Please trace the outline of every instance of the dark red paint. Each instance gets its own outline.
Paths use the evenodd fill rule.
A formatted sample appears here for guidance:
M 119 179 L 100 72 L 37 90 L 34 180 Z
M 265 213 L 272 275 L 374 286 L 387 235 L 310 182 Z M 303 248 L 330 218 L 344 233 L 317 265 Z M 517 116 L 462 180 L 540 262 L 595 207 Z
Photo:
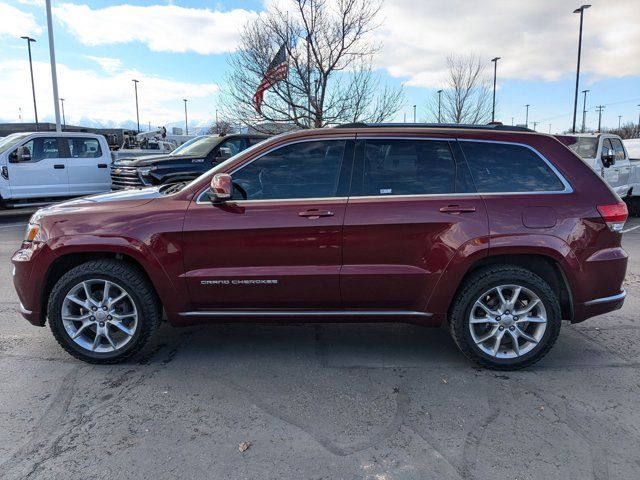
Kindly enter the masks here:
M 14 255 L 15 285 L 27 319 L 34 324 L 43 325 L 53 265 L 72 255 L 123 255 L 143 268 L 159 295 L 171 324 L 230 319 L 220 314 L 215 317 L 184 317 L 183 312 L 235 309 L 263 311 L 274 310 L 350 310 L 355 313 L 339 320 L 360 320 L 368 317 L 354 314 L 370 310 L 426 312 L 430 315 L 411 317 L 411 321 L 433 326 L 441 323 L 461 282 L 477 262 L 505 261 L 506 256 L 543 256 L 559 267 L 571 297 L 568 318 L 575 322 L 621 307 L 622 300 L 588 306 L 584 302 L 620 293 L 628 258 L 621 246 L 621 234 L 609 230 L 596 206 L 616 204 L 620 200 L 592 170 L 552 136 L 513 132 L 381 127 L 373 128 L 315 130 L 271 138 L 256 150 L 243 153 L 235 161 L 219 166 L 211 172 L 227 173 L 272 147 L 303 138 L 429 137 L 448 140 L 463 139 L 495 140 L 528 144 L 550 159 L 572 186 L 573 193 L 557 194 L 427 196 L 412 198 L 350 198 L 214 204 L 196 199 L 208 188 L 212 173 L 199 179 L 175 195 L 114 201 L 74 202 L 50 208 L 42 223 L 47 242 L 24 243 Z M 200 282 L 215 279 L 265 281 L 254 284 L 204 285 Z M 251 315 L 232 318 L 251 320 Z

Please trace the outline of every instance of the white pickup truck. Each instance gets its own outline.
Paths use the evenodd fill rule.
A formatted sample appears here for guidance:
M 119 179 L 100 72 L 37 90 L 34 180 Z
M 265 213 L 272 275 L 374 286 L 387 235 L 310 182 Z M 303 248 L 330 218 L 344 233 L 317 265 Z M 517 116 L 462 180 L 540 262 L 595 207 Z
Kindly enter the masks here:
M 640 196 L 640 159 L 630 159 L 629 155 L 622 140 L 618 135 L 603 133 L 587 134 L 563 135 L 557 137 L 601 175 L 605 180 L 616 192 L 623 199 Z
M 67 198 L 109 191 L 111 186 L 110 173 L 111 155 L 105 138 L 101 135 L 86 133 L 64 132 L 32 132 L 30 133 L 16 133 L 0 139 L 0 206 L 5 207 L 38 206 Z

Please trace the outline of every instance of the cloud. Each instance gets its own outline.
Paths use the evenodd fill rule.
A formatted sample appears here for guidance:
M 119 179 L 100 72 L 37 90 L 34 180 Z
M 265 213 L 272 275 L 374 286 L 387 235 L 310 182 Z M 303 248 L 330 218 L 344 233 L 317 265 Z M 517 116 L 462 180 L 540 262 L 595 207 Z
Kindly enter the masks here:
M 122 69 L 122 62 L 120 59 L 108 57 L 102 57 L 87 55 L 86 58 L 95 62 L 104 70 L 109 73 L 114 73 Z
M 90 6 L 70 3 L 60 3 L 54 10 L 54 14 L 81 43 L 91 46 L 137 42 L 145 43 L 151 50 L 161 52 L 186 52 L 191 51 L 201 54 L 218 54 L 233 51 L 237 48 L 240 27 L 248 20 L 257 16 L 257 13 L 242 9 L 223 11 L 204 9 L 188 8 L 172 5 L 157 5 L 147 6 L 121 5 L 92 9 Z
M 42 29 L 38 24 L 32 14 L 24 12 L 10 5 L 4 3 L 0 3 L 0 37 L 6 36 L 19 38 L 20 36 L 29 35 L 37 35 L 41 33 Z
M 572 13 L 573 5 L 555 0 L 541 0 L 533 2 L 493 0 L 481 0 L 471 4 L 466 0 L 450 0 L 445 3 L 434 0 L 395 0 L 384 3 L 381 26 L 375 33 L 375 38 L 384 45 L 377 60 L 379 66 L 387 70 L 394 77 L 407 78 L 407 85 L 438 88 L 446 75 L 446 58 L 449 53 L 460 54 L 474 53 L 486 58 L 489 70 L 491 57 L 500 56 L 499 79 L 513 79 L 554 81 L 575 73 L 579 16 Z M 582 71 L 598 78 L 640 75 L 640 29 L 638 25 L 638 0 L 593 0 L 593 7 L 585 11 Z
M 75 69 L 63 64 L 57 64 L 59 96 L 65 99 L 65 110 L 67 123 L 78 123 L 87 119 L 101 124 L 120 125 L 135 118 L 134 88 L 131 79 L 136 78 L 140 80 L 138 87 L 141 124 L 163 125 L 184 118 L 183 98 L 189 99 L 189 119 L 195 123 L 205 123 L 211 119 L 214 108 L 214 95 L 219 89 L 218 84 L 182 82 L 145 74 L 137 70 L 123 67 L 119 60 L 97 57 L 106 68 L 102 70 Z M 12 93 L 0 97 L 0 121 L 18 121 L 18 109 L 22 108 L 25 121 L 32 121 L 33 117 L 31 88 L 28 61 L 24 60 L 0 61 L 0 91 Z M 33 62 L 39 118 L 53 118 L 51 75 L 48 62 Z

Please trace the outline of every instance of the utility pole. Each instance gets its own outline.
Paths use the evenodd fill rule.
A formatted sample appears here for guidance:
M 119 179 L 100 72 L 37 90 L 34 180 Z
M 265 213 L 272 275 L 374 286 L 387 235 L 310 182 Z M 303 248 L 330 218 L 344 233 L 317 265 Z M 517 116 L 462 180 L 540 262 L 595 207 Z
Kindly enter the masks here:
M 511 120 L 511 124 L 513 127 L 514 123 L 514 118 L 512 115 Z
M 188 135 L 188 127 L 187 108 L 187 99 L 183 99 L 184 103 L 185 117 L 185 134 Z
M 22 36 L 21 38 L 27 41 L 29 61 L 31 80 L 33 99 L 35 118 L 36 131 L 39 131 L 38 120 L 37 109 L 35 91 L 33 71 L 32 65 L 31 42 L 36 42 L 36 40 L 28 36 Z
M 413 122 L 416 123 L 416 105 L 413 105 Z
M 528 129 L 528 124 L 529 110 L 530 104 L 526 104 L 528 105 L 525 105 L 526 109 L 526 117 L 525 124 Z
M 218 110 L 216 107 L 215 113 L 216 129 L 216 133 L 219 134 L 219 129 L 218 114 Z
M 583 108 L 583 112 L 582 125 L 581 132 L 583 133 L 585 132 L 586 114 L 586 99 L 587 93 L 591 91 L 587 89 L 588 90 L 583 90 L 582 92 L 584 95 Z
M 437 91 L 438 95 L 438 123 L 441 123 L 441 95 L 443 91 L 442 89 L 441 89 Z M 639 123 L 640 125 L 640 120 Z
M 600 132 L 601 130 L 601 126 L 602 112 L 605 107 L 606 106 L 600 105 L 595 108 L 598 112 L 598 128 L 597 132 Z
M 576 131 L 575 127 L 576 123 L 577 103 L 578 99 L 579 81 L 580 70 L 581 50 L 582 40 L 583 22 L 584 10 L 590 7 L 591 5 L 586 4 L 573 11 L 573 13 L 579 13 L 580 15 L 579 37 L 577 62 L 576 79 L 573 116 L 572 133 L 575 133 Z
M 495 120 L 495 112 L 496 94 L 496 90 L 497 68 L 497 64 L 498 60 L 502 57 L 496 57 L 491 60 L 494 64 L 494 69 L 493 88 L 493 92 L 492 113 L 492 122 L 496 121 Z
M 622 115 L 619 115 L 618 117 L 619 121 L 618 126 L 618 130 L 622 129 L 621 128 L 621 121 Z
M 541 123 L 539 122 L 532 122 L 533 124 L 533 130 L 536 131 L 537 124 Z
M 551 128 L 552 124 L 548 124 L 549 128 L 549 134 L 551 134 Z
M 406 123 L 406 112 L 404 112 L 404 118 L 403 123 L 407 124 Z
M 61 105 L 62 109 L 62 115 L 63 121 L 62 126 L 63 130 L 66 126 L 66 120 L 64 107 L 64 103 L 65 99 L 64 98 L 60 98 Z
M 47 21 L 50 56 L 50 63 L 52 79 L 52 87 L 54 99 L 54 108 L 56 124 L 56 132 L 60 133 L 62 131 L 61 126 L 58 94 L 57 73 L 55 55 L 55 51 L 53 31 L 51 5 L 51 0 L 46 0 L 46 7 Z
M 137 127 L 137 133 L 140 133 L 139 110 L 138 105 L 138 100 L 137 85 L 139 82 L 139 80 L 133 79 L 131 80 L 134 82 L 135 96 L 136 107 Z

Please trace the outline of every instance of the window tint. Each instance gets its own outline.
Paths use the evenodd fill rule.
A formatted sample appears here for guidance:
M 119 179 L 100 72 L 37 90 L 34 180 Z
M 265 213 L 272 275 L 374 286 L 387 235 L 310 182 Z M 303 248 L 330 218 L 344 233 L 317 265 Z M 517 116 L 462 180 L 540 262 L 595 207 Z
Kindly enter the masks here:
M 462 148 L 469 164 L 474 181 L 478 192 L 523 192 L 560 191 L 564 190 L 564 185 L 543 159 L 530 149 L 520 145 L 476 142 L 459 142 Z
M 70 152 L 72 158 L 98 158 L 102 156 L 101 148 L 98 139 L 90 138 L 74 137 L 76 138 L 67 138 Z
M 22 145 L 29 149 L 32 158 L 31 161 L 38 161 L 50 158 L 60 158 L 59 153 L 58 138 L 53 137 L 37 137 Z
M 443 141 L 419 140 L 367 140 L 365 146 L 362 195 L 367 196 L 451 193 L 455 191 L 455 163 L 447 142 Z
M 246 198 L 250 200 L 272 199 L 319 198 L 332 197 L 336 195 L 339 177 L 345 146 L 345 141 L 316 141 L 293 144 L 277 149 L 259 158 L 232 175 L 233 184 L 242 188 L 234 188 L 233 199 L 244 199 L 241 189 L 246 192 Z
M 623 146 L 621 141 L 618 139 L 613 138 L 612 140 L 611 138 L 611 144 L 612 144 L 616 154 L 616 160 L 624 160 L 625 158 L 625 154 Z

